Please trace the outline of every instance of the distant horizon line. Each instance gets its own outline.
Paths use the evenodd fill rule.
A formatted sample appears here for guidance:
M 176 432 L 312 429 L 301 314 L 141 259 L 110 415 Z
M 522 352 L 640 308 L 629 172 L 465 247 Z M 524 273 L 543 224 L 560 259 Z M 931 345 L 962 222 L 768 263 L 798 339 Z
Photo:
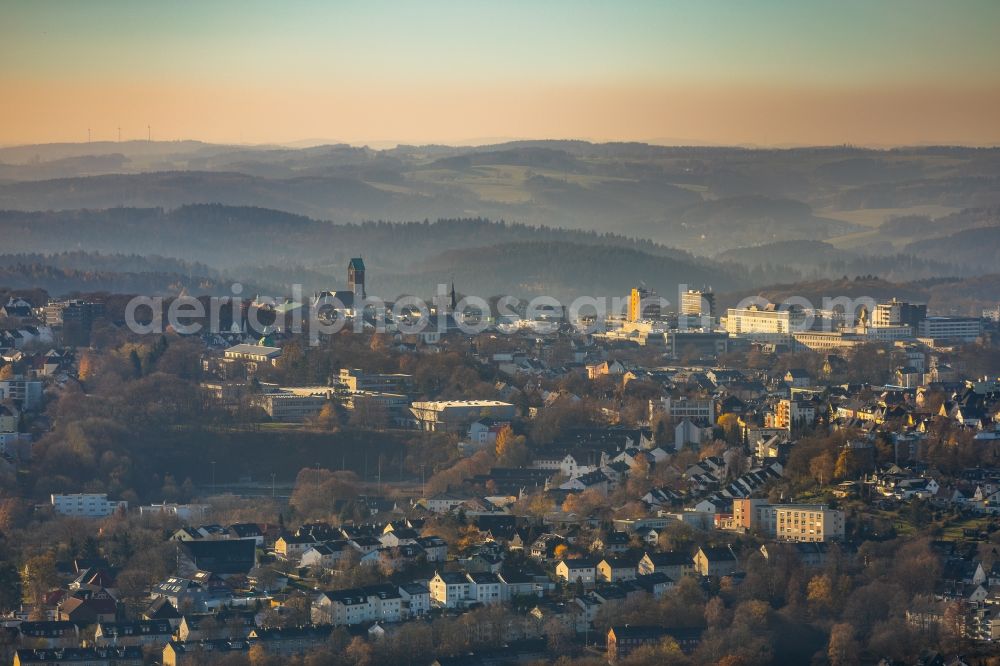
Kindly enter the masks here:
M 350 141 L 332 138 L 313 138 L 284 141 L 247 142 L 213 141 L 198 138 L 154 139 L 137 138 L 118 140 L 112 139 L 72 141 L 54 141 L 19 143 L 0 143 L 0 150 L 49 146 L 65 146 L 135 144 L 166 144 L 199 143 L 204 145 L 249 148 L 282 148 L 300 150 L 325 146 L 346 146 L 376 150 L 392 150 L 402 146 L 423 147 L 473 148 L 495 146 L 513 143 L 583 143 L 594 145 L 632 144 L 668 148 L 735 148 L 747 150 L 781 150 L 849 148 L 869 150 L 895 150 L 911 148 L 944 148 L 995 149 L 1000 148 L 1000 140 L 982 143 L 929 141 L 925 142 L 893 144 L 863 143 L 802 143 L 792 142 L 768 144 L 762 143 L 719 143 L 695 139 L 688 140 L 661 138 L 638 140 L 615 139 L 601 140 L 586 138 L 480 137 L 466 140 L 448 141 L 425 141 L 419 142 L 389 139 L 377 139 L 358 141 Z

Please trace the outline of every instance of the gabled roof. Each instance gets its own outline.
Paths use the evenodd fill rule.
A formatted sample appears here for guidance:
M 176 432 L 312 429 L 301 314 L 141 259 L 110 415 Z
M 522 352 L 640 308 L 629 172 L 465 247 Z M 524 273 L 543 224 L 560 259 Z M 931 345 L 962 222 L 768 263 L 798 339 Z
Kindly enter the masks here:
M 209 540 L 178 542 L 178 548 L 193 560 L 197 568 L 219 574 L 226 574 L 247 573 L 254 566 L 256 557 L 254 540 L 236 539 L 234 540 Z
M 460 572 L 437 572 L 437 575 L 445 584 L 450 585 L 466 584 L 470 581 L 466 577 L 466 575 Z
M 160 596 L 156 598 L 147 608 L 142 615 L 149 619 L 176 619 L 182 617 L 167 597 Z
M 687 566 L 692 566 L 691 556 L 683 552 L 661 552 L 653 553 L 647 552 L 645 556 L 653 563 L 654 567 Z
M 262 536 L 262 532 L 259 526 L 255 523 L 238 523 L 230 525 L 229 530 L 240 538 L 244 538 Z
M 261 628 L 253 629 L 249 637 L 265 642 L 289 640 L 314 639 L 323 639 L 331 634 L 333 629 L 333 625 L 306 625 L 302 626 L 280 628 L 276 627 Z
M 709 562 L 714 562 L 734 561 L 737 559 L 729 547 L 725 546 L 719 547 L 702 547 L 700 550 Z

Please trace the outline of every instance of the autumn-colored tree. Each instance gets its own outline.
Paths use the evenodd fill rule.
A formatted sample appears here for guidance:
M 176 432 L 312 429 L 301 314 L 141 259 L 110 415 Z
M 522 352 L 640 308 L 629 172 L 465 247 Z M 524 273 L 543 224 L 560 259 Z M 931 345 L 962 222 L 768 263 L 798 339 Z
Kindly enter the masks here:
M 836 462 L 834 474 L 839 479 L 849 479 L 853 477 L 856 467 L 851 449 L 847 448 L 843 448 L 840 453 Z
M 304 468 L 298 473 L 290 503 L 300 515 L 307 517 L 324 517 L 331 514 L 335 500 L 357 496 L 358 482 L 357 476 L 353 472 L 308 468 Z
M 35 605 L 39 609 L 43 604 L 46 593 L 50 590 L 58 586 L 59 582 L 54 554 L 46 553 L 29 558 L 21 569 L 22 588 L 26 601 Z
M 588 516 L 599 507 L 603 506 L 606 502 L 605 496 L 595 489 L 589 489 L 579 493 L 572 493 L 567 495 L 562 505 L 562 510 L 567 513 L 575 513 L 584 516 Z
M 340 424 L 340 419 L 335 406 L 332 402 L 327 402 L 316 416 L 314 420 L 316 427 L 320 429 L 333 432 L 339 430 Z
M 813 577 L 809 582 L 807 588 L 807 599 L 811 607 L 821 613 L 825 613 L 831 610 L 834 604 L 834 593 L 832 581 L 828 575 L 824 574 L 820 574 Z
M 727 440 L 731 443 L 739 443 L 740 415 L 733 413 L 727 413 L 718 417 L 717 422 L 718 427 L 725 432 Z
M 5 533 L 24 525 L 30 517 L 31 506 L 26 502 L 17 498 L 2 498 L 0 501 L 0 533 Z
M 563 654 L 573 639 L 573 632 L 565 622 L 558 618 L 552 618 L 545 623 L 543 627 L 543 635 L 546 637 L 548 650 L 551 655 L 556 655 Z
M 78 376 L 81 381 L 87 381 L 93 377 L 96 369 L 96 360 L 94 356 L 91 352 L 85 352 L 79 357 L 78 368 Z
M 833 666 L 845 666 L 858 663 L 860 655 L 860 647 L 855 637 L 855 629 L 848 623 L 837 623 L 832 626 L 828 649 L 828 658 Z
M 525 515 L 538 518 L 542 517 L 547 513 L 553 510 L 553 501 L 542 492 L 538 492 L 521 498 L 512 505 L 512 512 L 516 515 Z
M 725 604 L 720 597 L 714 597 L 706 603 L 705 610 L 705 618 L 706 622 L 710 628 L 718 628 L 726 626 L 729 615 L 726 609 Z
M 361 637 L 355 637 L 348 645 L 344 652 L 349 664 L 353 666 L 370 666 L 373 662 L 373 653 L 372 646 Z
M 13 378 L 15 374 L 14 370 L 14 366 L 11 362 L 0 367 L 0 381 L 5 380 L 9 380 Z
M 525 465 L 530 462 L 530 453 L 528 449 L 525 436 L 515 436 L 509 425 L 502 428 L 497 436 L 495 449 L 498 462 L 503 465 L 515 467 Z
M 268 654 L 267 649 L 263 643 L 257 643 L 251 647 L 247 655 L 250 666 L 271 666 L 277 663 L 276 658 Z
M 389 348 L 389 337 L 384 333 L 373 333 L 370 340 L 369 347 L 372 352 L 379 353 L 383 353 Z
M 966 647 L 966 641 L 965 620 L 966 616 L 963 604 L 959 601 L 955 601 L 947 604 L 945 609 L 941 628 L 942 630 L 942 643 L 946 650 L 958 652 Z
M 742 655 L 729 654 L 724 656 L 717 662 L 717 666 L 748 666 L 750 662 Z
M 674 664 L 685 664 L 689 662 L 682 652 L 676 640 L 670 637 L 666 637 L 659 642 L 654 644 L 643 645 L 628 654 L 621 662 L 624 666 L 670 666 Z
M 835 461 L 829 451 L 825 451 L 812 459 L 810 463 L 810 474 L 821 485 L 833 482 L 835 471 Z
M 568 545 L 563 543 L 556 546 L 553 552 L 554 557 L 556 560 L 560 560 L 564 558 L 568 551 Z

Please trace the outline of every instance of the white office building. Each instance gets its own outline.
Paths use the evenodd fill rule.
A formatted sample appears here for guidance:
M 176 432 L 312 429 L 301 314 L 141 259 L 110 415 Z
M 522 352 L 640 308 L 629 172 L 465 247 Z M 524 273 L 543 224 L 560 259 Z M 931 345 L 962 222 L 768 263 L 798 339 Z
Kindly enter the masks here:
M 957 339 L 965 341 L 975 341 L 982 333 L 982 320 L 974 317 L 928 317 L 919 323 L 918 329 L 920 338 L 941 339 Z
M 772 303 L 764 307 L 752 305 L 746 308 L 728 308 L 724 328 L 729 334 L 746 338 L 756 342 L 779 344 L 792 342 L 792 332 L 800 330 L 805 321 L 805 313 L 799 308 L 780 309 Z
M 81 494 L 51 494 L 51 505 L 57 514 L 68 516 L 97 517 L 105 517 L 111 515 L 120 509 L 124 511 L 128 506 L 127 501 L 108 500 L 106 493 L 99 493 Z

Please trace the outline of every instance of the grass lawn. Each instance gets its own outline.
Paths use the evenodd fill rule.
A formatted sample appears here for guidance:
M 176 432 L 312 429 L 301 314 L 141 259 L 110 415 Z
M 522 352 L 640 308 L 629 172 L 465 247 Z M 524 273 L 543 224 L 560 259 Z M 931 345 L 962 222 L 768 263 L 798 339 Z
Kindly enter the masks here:
M 990 523 L 990 518 L 985 516 L 979 516 L 970 518 L 961 522 L 954 523 L 944 527 L 942 539 L 959 539 L 963 538 L 963 530 L 968 529 L 974 529 L 978 531 L 986 531 L 986 526 Z

